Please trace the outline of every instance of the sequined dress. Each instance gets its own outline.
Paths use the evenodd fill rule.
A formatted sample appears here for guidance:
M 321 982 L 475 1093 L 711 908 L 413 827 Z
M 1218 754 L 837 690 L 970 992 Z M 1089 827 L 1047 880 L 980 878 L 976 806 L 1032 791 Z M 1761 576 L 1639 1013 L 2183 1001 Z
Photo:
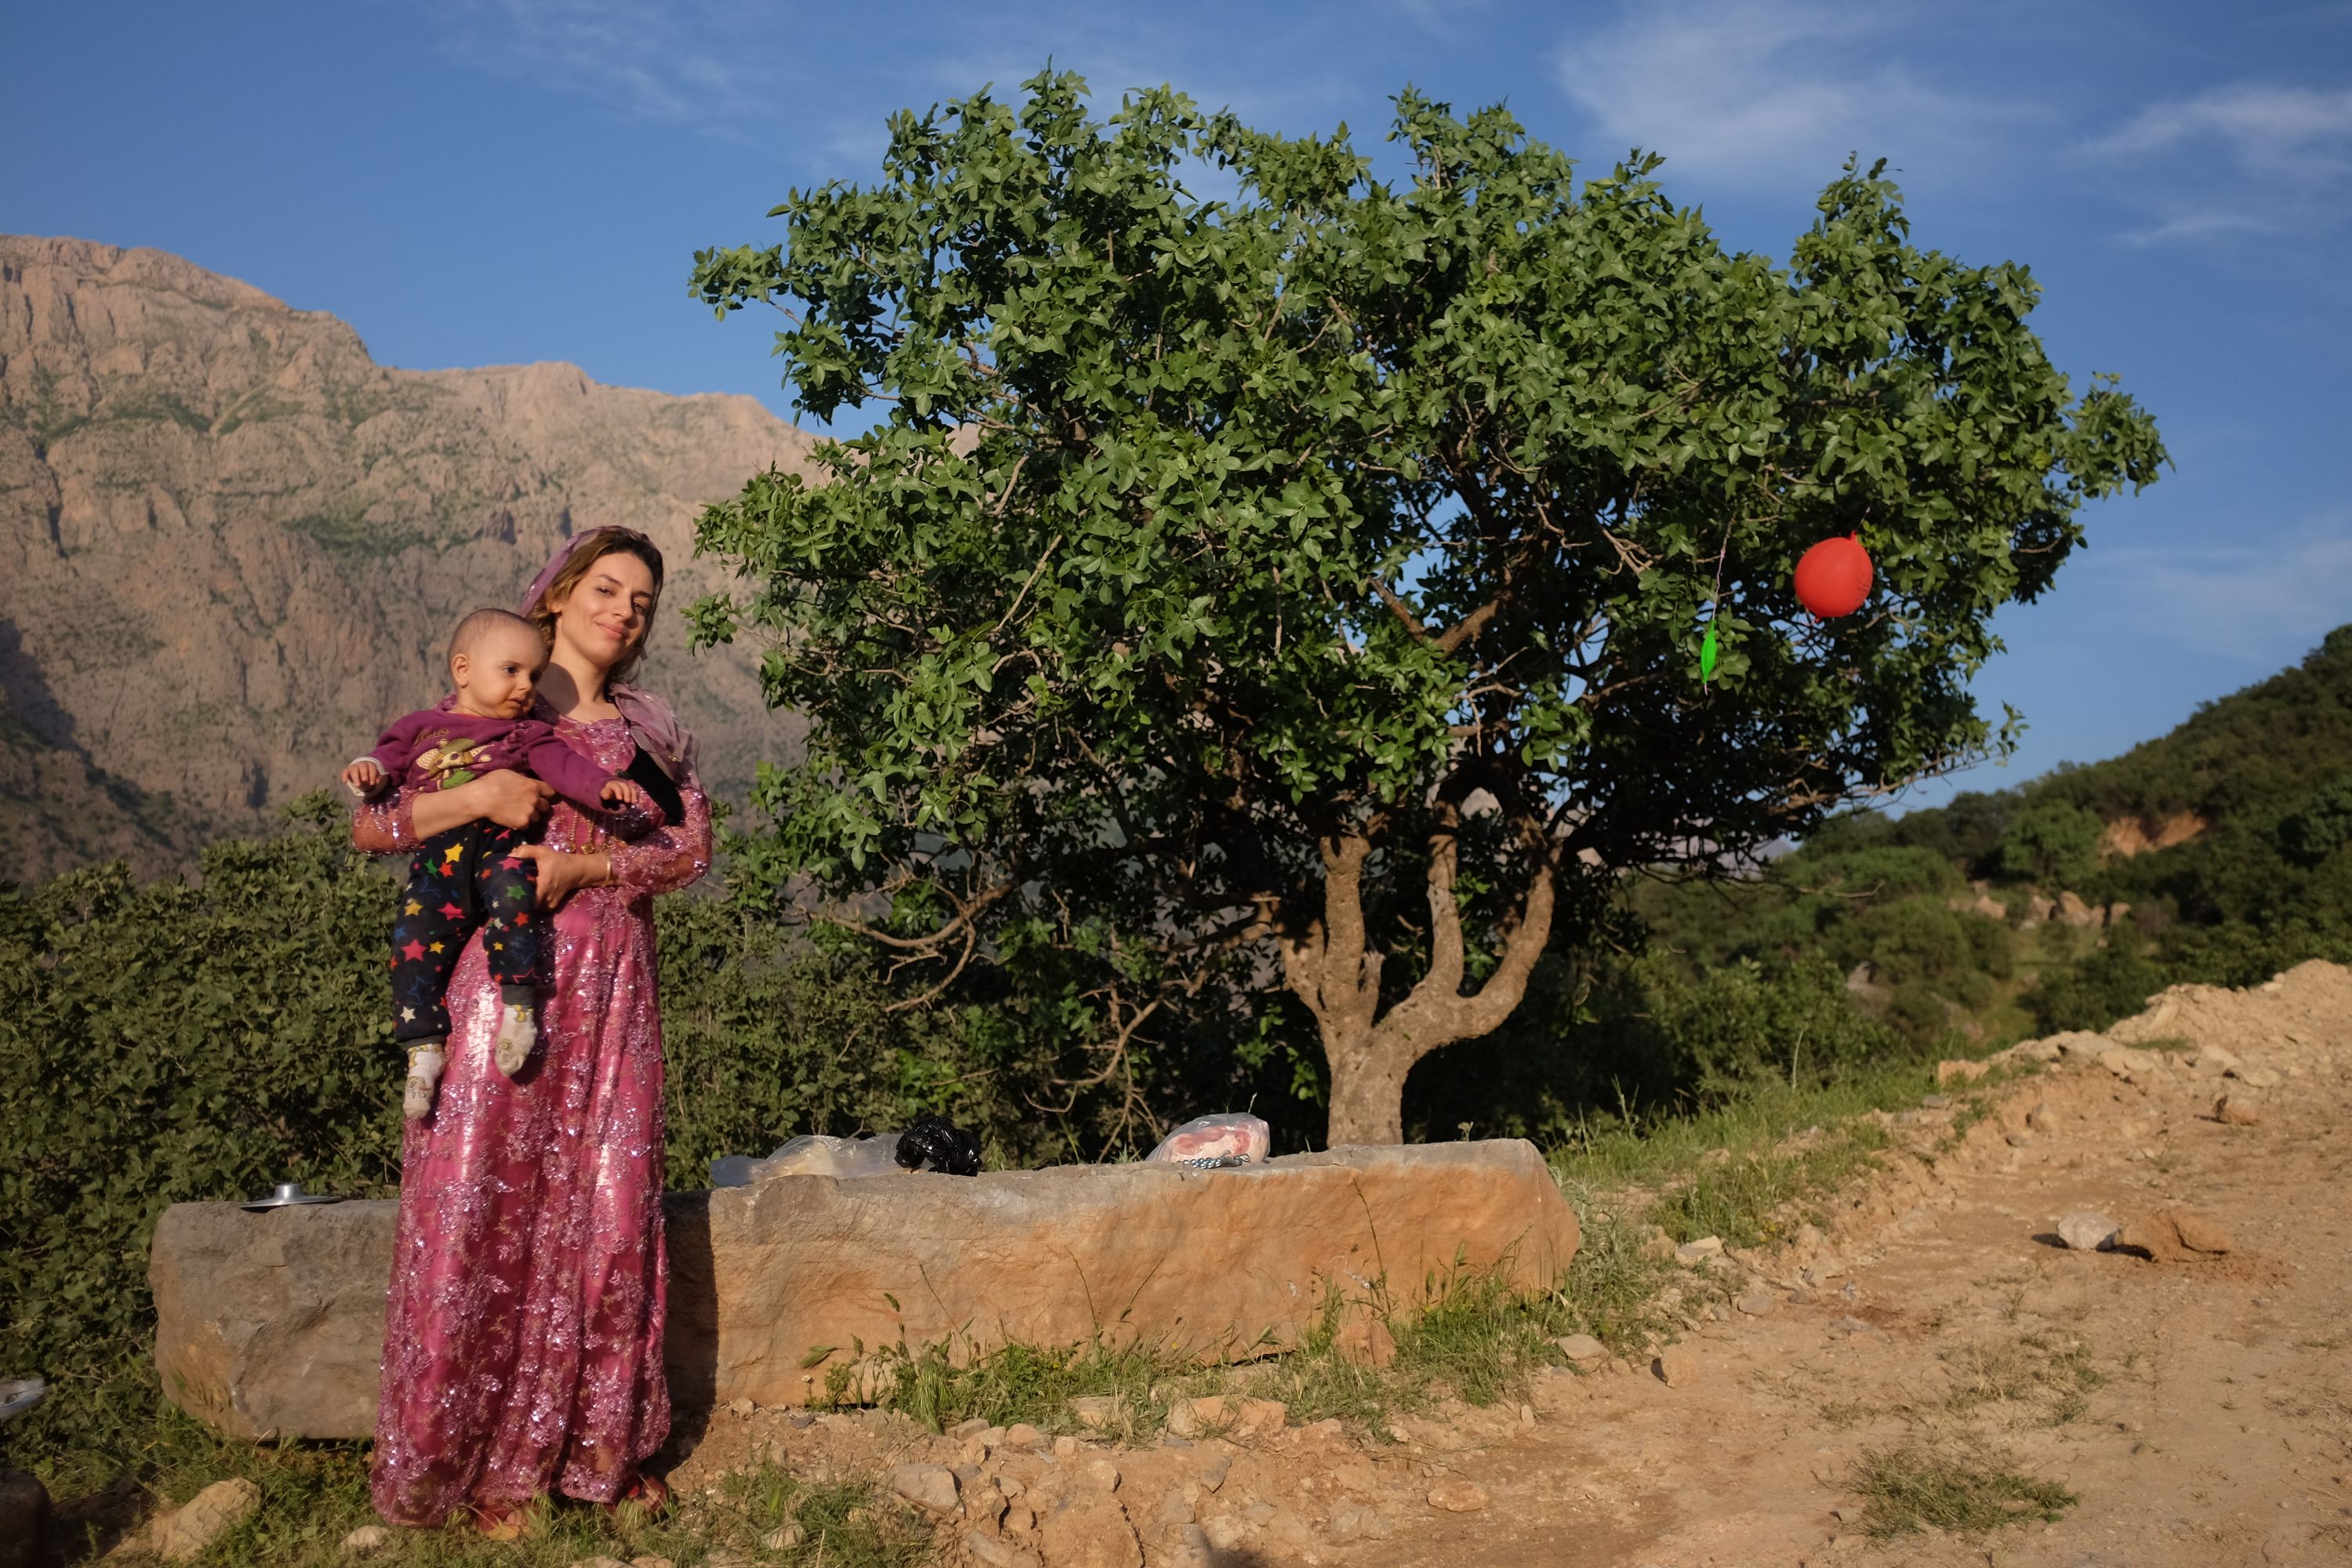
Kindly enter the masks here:
M 711 835 L 708 799 L 689 779 L 681 820 L 634 844 L 608 840 L 593 819 L 558 800 L 544 841 L 561 850 L 610 853 L 619 885 L 576 891 L 552 917 L 551 988 L 541 1003 L 540 1049 L 511 1082 L 491 1065 L 499 997 L 476 936 L 460 959 L 447 994 L 453 1022 L 446 1069 L 433 1115 L 407 1125 L 373 1474 L 373 1501 L 383 1518 L 404 1525 L 436 1526 L 462 1510 L 520 1503 L 550 1491 L 595 1502 L 614 1500 L 667 1436 L 670 1415 L 663 1357 L 667 1262 L 662 1220 L 664 1080 L 652 899 L 692 883 L 709 868 Z M 618 773 L 635 750 L 625 721 L 559 722 L 565 742 L 602 767 Z M 415 846 L 410 795 L 359 812 L 354 841 L 380 853 Z

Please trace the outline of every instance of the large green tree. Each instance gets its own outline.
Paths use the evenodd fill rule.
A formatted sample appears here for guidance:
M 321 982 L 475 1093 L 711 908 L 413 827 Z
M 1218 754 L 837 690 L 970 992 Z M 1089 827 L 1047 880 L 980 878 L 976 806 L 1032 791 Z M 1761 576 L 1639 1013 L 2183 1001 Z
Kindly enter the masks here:
M 1497 108 L 1462 118 L 1410 90 L 1395 101 L 1408 178 L 1381 179 L 1347 140 L 1274 137 L 1153 90 L 1096 121 L 1075 77 L 1044 74 L 1014 105 L 984 94 L 894 121 L 880 181 L 791 194 L 783 244 L 699 252 L 694 288 L 720 312 L 761 300 L 785 312 L 776 348 L 805 411 L 876 422 L 822 452 L 823 483 L 768 472 L 701 520 L 699 544 L 740 567 L 741 589 L 698 608 L 702 640 L 763 637 L 768 698 L 809 718 L 806 760 L 762 777 L 756 871 L 826 894 L 835 917 L 950 984 L 973 961 L 999 965 L 1094 1034 L 1108 1075 L 1176 1028 L 1256 1011 L 1285 988 L 1313 1016 L 1328 1064 L 1332 1142 L 1397 1140 L 1402 1087 L 1415 1062 L 1507 1016 L 1546 944 L 1585 933 L 1625 867 L 1716 867 L 1841 805 L 2002 746 L 1968 695 L 1999 605 L 2039 595 L 2078 541 L 2084 500 L 2154 479 L 2164 455 L 2151 420 L 2109 384 L 2076 395 L 2025 323 L 2038 289 L 2022 266 L 1969 267 L 1913 245 L 1895 187 L 1852 164 L 1828 185 L 1788 268 L 1722 248 L 1697 212 L 1672 205 L 1642 156 L 1589 182 Z M 1800 612 L 1790 572 L 1807 546 L 1849 533 L 1872 552 L 1878 588 L 1863 614 L 1824 626 Z M 1712 619 L 1721 660 L 1702 674 L 1702 630 Z

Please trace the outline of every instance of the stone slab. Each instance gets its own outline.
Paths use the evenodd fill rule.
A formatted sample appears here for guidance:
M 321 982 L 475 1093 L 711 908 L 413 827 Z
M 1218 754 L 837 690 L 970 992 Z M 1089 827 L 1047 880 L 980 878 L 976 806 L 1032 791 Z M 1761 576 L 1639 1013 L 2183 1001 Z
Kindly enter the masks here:
M 925 1173 L 849 1179 L 804 1175 L 665 1199 L 671 1267 L 667 1358 L 674 1400 L 688 1414 L 741 1398 L 780 1405 L 826 1399 L 828 1372 L 887 1346 L 945 1343 L 960 1360 L 1012 1342 L 1145 1342 L 1207 1361 L 1262 1354 L 1300 1343 L 1335 1293 L 1359 1312 L 1375 1297 L 1409 1311 L 1457 1270 L 1499 1270 L 1518 1289 L 1549 1289 L 1575 1256 L 1577 1220 L 1533 1144 L 1500 1141 L 1340 1149 L 1212 1172 L 1153 1163 L 1064 1167 L 963 1178 Z M 249 1215 L 234 1205 L 174 1205 L 158 1224 L 151 1268 L 158 1312 L 157 1363 L 169 1397 L 223 1431 L 244 1437 L 361 1437 L 373 1429 L 394 1210 L 390 1203 L 353 1203 Z

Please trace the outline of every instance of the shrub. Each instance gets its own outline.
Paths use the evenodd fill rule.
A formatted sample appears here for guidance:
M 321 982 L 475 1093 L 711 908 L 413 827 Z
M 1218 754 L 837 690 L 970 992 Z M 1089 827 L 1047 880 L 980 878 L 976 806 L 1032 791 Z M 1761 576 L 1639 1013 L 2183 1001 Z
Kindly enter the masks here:
M 2052 800 L 2031 807 L 2012 816 L 2001 836 L 1997 858 L 2000 873 L 2011 879 L 2034 881 L 2051 889 L 2079 888 L 2095 869 L 2103 824 L 2096 814 L 2082 806 Z

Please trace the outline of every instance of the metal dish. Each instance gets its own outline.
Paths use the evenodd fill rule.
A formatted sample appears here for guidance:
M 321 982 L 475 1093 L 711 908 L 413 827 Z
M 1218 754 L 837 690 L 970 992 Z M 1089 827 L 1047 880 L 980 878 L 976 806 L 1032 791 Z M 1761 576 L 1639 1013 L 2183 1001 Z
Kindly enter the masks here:
M 246 1203 L 242 1205 L 247 1212 L 259 1212 L 279 1207 L 338 1203 L 343 1201 L 340 1196 L 307 1194 L 298 1183 L 285 1183 L 278 1185 L 269 1196 Z
M 43 1379 L 37 1377 L 25 1380 L 0 1381 L 0 1422 L 5 1422 L 28 1412 L 42 1403 L 47 1391 Z

